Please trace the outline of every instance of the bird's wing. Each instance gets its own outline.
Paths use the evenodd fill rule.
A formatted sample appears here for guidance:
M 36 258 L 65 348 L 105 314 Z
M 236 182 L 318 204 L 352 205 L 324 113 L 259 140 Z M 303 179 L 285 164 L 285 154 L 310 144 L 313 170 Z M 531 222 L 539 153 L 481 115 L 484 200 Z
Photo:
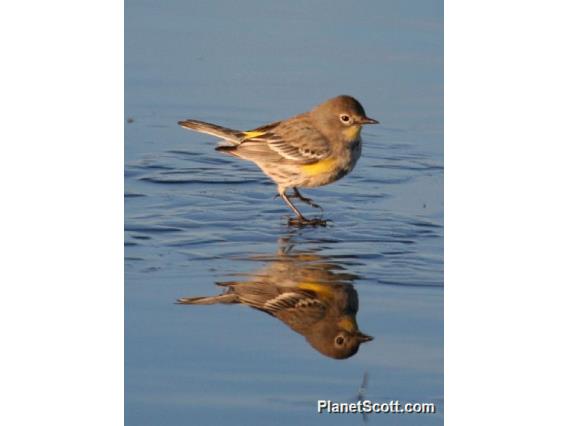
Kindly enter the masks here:
M 236 150 L 240 156 L 250 159 L 261 159 L 266 157 L 284 159 L 292 162 L 306 164 L 313 163 L 326 158 L 331 154 L 331 147 L 329 142 L 322 133 L 309 124 L 305 116 L 300 115 L 289 120 L 274 123 L 243 133 L 244 137 Z
M 231 282 L 220 282 L 216 284 L 231 288 L 228 294 L 235 294 L 238 298 L 238 302 L 242 303 L 271 315 L 277 318 L 285 323 L 295 331 L 303 334 L 315 323 L 323 319 L 328 311 L 328 307 L 322 300 L 318 299 L 316 294 L 309 290 L 303 290 L 296 288 L 291 289 L 273 285 L 267 282 L 258 281 L 239 282 L 233 281 Z
M 327 310 L 326 305 L 312 295 L 307 292 L 301 292 L 296 291 L 283 293 L 277 298 L 270 301 L 265 305 L 265 309 L 273 315 L 284 322 L 294 330 L 302 334 L 314 324 L 324 318 Z

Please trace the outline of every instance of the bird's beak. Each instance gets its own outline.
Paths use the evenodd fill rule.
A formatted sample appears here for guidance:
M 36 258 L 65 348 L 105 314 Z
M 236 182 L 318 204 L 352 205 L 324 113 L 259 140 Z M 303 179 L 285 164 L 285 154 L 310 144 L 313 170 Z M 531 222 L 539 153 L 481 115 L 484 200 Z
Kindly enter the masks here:
M 379 121 L 368 117 L 365 117 L 360 120 L 359 121 L 360 124 L 380 124 L 380 122 Z
M 359 331 L 356 335 L 357 340 L 360 342 L 368 342 L 373 340 L 374 339 L 373 337 L 360 332 Z

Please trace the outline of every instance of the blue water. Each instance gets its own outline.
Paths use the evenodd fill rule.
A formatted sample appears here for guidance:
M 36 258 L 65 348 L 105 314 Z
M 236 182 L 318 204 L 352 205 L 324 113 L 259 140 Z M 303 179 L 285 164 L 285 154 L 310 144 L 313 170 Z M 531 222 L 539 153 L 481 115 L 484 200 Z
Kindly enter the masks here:
M 303 424 L 363 424 L 361 414 L 316 415 L 317 399 L 349 402 L 355 399 L 365 373 L 369 374 L 366 399 L 435 402 L 439 413 L 432 415 L 370 415 L 368 424 L 431 425 L 443 422 L 443 62 L 442 1 L 189 2 L 177 1 L 126 1 L 126 63 L 125 206 L 125 352 L 126 423 L 130 425 Z M 383 124 L 363 129 L 363 156 L 352 174 L 332 185 L 303 192 L 323 207 L 328 228 L 290 228 L 286 222 L 291 213 L 276 195 L 275 186 L 252 164 L 214 152 L 215 139 L 179 128 L 177 120 L 193 118 L 246 129 L 302 112 L 328 98 L 345 93 L 359 98 L 369 115 Z M 243 305 L 187 306 L 174 304 L 179 297 L 219 294 L 215 283 L 254 274 L 269 266 L 284 245 L 295 254 L 312 256 L 348 275 L 359 296 L 359 329 L 375 338 L 346 361 L 324 357 L 281 321 Z M 299 204 L 307 217 L 320 212 Z

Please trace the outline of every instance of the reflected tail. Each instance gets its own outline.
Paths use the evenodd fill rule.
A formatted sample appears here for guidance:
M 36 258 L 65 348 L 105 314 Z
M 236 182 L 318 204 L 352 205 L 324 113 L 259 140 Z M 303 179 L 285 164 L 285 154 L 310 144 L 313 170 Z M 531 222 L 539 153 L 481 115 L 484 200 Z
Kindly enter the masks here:
M 238 295 L 231 293 L 214 296 L 196 297 L 181 298 L 177 299 L 177 304 L 185 304 L 208 305 L 220 303 L 225 304 L 238 303 Z

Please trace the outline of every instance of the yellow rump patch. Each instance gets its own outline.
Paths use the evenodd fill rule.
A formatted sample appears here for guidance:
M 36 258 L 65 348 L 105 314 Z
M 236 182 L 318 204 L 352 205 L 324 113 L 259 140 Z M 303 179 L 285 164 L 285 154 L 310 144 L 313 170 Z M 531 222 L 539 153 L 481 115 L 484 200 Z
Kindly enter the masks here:
M 254 138 L 260 136 L 261 136 L 267 132 L 261 131 L 247 131 L 243 133 L 245 134 L 244 140 L 249 139 Z
M 303 165 L 302 168 L 303 172 L 309 175 L 316 175 L 325 173 L 330 172 L 334 170 L 336 166 L 336 160 L 333 158 L 328 158 L 311 164 Z

